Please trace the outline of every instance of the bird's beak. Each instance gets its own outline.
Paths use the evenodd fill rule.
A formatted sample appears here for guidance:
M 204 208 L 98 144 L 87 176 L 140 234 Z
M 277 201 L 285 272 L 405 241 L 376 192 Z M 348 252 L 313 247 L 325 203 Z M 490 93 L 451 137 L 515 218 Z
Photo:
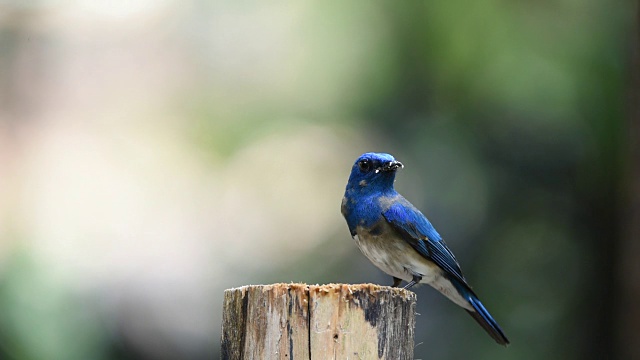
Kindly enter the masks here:
M 382 167 L 382 171 L 394 171 L 400 168 L 403 168 L 404 166 L 401 162 L 397 161 L 393 161 L 389 162 Z

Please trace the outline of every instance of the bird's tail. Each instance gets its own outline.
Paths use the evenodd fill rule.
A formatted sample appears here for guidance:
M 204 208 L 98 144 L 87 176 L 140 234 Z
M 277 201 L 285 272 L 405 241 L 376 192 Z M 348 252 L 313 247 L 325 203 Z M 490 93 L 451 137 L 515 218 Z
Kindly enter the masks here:
M 504 334 L 500 327 L 483 305 L 480 301 L 475 295 L 471 294 L 468 299 L 475 311 L 467 310 L 467 311 L 485 330 L 497 343 L 505 346 L 509 344 L 509 341 Z
M 483 328 L 497 343 L 506 346 L 510 343 L 500 327 L 474 293 L 471 289 L 464 285 L 457 284 L 457 281 L 453 281 L 460 293 L 470 304 L 474 310 L 466 310 Z

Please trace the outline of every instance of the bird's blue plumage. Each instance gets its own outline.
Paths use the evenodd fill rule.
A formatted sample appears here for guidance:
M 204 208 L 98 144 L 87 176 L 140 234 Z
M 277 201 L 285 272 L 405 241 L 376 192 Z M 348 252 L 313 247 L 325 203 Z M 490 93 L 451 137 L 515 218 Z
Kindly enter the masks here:
M 454 255 L 448 248 L 435 229 L 423 214 L 411 204 L 406 199 L 402 198 L 390 206 L 388 210 L 383 213 L 384 218 L 400 233 L 404 240 L 410 243 L 414 249 L 426 258 L 430 259 L 440 267 L 450 276 L 464 283 L 465 281 L 458 263 Z
M 417 283 L 428 283 L 453 301 L 467 310 L 476 321 L 499 343 L 505 345 L 509 343 L 508 339 L 472 290 L 463 275 L 457 260 L 442 238 L 425 216 L 407 200 L 395 191 L 393 185 L 397 168 L 404 167 L 392 155 L 381 153 L 365 153 L 359 157 L 353 165 L 342 203 L 342 212 L 346 220 L 350 231 L 362 252 L 377 266 L 394 277 L 394 286 L 399 285 L 401 280 L 409 281 L 408 288 Z

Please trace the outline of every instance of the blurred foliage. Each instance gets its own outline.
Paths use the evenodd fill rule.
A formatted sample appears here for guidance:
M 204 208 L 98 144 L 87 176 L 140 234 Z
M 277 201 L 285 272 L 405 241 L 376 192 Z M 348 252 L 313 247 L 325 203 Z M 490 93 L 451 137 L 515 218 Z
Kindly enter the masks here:
M 441 156 L 431 143 L 441 141 L 441 134 L 433 134 L 434 121 L 459 140 L 447 141 L 455 149 L 470 148 L 471 159 L 487 178 L 489 203 L 483 211 L 484 221 L 472 235 L 476 256 L 463 256 L 463 269 L 471 269 L 472 281 L 500 319 L 510 313 L 504 324 L 515 345 L 506 352 L 480 341 L 456 354 L 445 353 L 447 358 L 604 358 L 611 353 L 612 340 L 606 329 L 613 315 L 606 295 L 596 295 L 603 289 L 611 290 L 614 260 L 611 241 L 617 237 L 622 152 L 625 147 L 624 116 L 628 39 L 630 7 L 611 7 L 609 2 L 531 2 L 511 3 L 492 1 L 474 4 L 449 2 L 415 4 L 415 9 L 388 9 L 398 30 L 400 61 L 406 78 L 396 82 L 395 99 L 373 105 L 370 112 L 400 146 L 406 164 L 424 164 L 425 184 L 433 186 L 434 169 L 449 172 L 434 188 L 440 198 L 460 191 L 465 185 L 456 185 L 456 176 L 468 172 L 469 162 L 449 161 L 446 166 L 434 167 L 430 158 Z M 477 203 L 478 197 L 470 194 L 464 197 L 469 204 Z M 468 175 L 461 180 L 468 185 L 479 181 Z M 433 210 L 432 198 L 422 207 Z M 458 218 L 449 221 L 449 228 L 457 226 Z M 603 287 L 597 291 L 594 282 Z
M 165 108 L 185 120 L 180 126 L 194 146 L 216 157 L 228 158 L 271 133 L 285 133 L 296 127 L 322 125 L 343 136 L 345 127 L 369 140 L 370 151 L 390 151 L 408 167 L 398 175 L 397 188 L 428 215 L 458 257 L 467 277 L 513 343 L 507 350 L 493 344 L 467 315 L 425 286 L 417 290 L 419 299 L 416 359 L 565 359 L 608 358 L 614 350 L 612 311 L 616 242 L 620 239 L 621 198 L 624 193 L 622 171 L 627 162 L 624 112 L 633 3 L 573 0 L 512 2 L 493 0 L 475 3 L 454 1 L 394 3 L 318 3 L 288 7 L 254 2 L 226 3 L 194 2 L 182 9 L 174 35 L 193 58 L 194 74 L 187 91 L 178 91 Z M 17 256 L 4 268 L 0 284 L 0 353 L 4 359 L 87 359 L 152 357 L 111 333 L 102 329 L 96 310 L 66 291 L 64 285 L 50 283 L 45 271 L 27 256 Z M 272 270 L 253 276 L 252 282 L 302 281 L 309 282 L 390 282 L 389 278 L 373 269 L 353 246 L 348 253 L 332 256 L 338 244 L 348 240 L 346 225 L 341 233 L 329 231 L 326 241 L 296 260 L 275 264 Z M 237 24 L 254 5 L 270 15 L 257 18 L 249 31 Z M 20 46 L 4 40 L 5 62 L 19 61 L 9 55 Z M 13 27 L 0 28 L 0 41 L 14 35 Z M 296 14 L 290 24 L 281 18 L 286 11 Z M 241 263 L 228 268 L 241 273 Z M 0 81 L 11 84 L 5 71 Z M 287 47 L 278 41 L 297 44 Z
M 18 253 L 12 257 L 11 263 L 7 265 L 0 286 L 0 304 L 2 304 L 2 312 L 0 316 L 0 357 L 4 359 L 49 359 L 56 360 L 105 359 L 103 355 L 108 348 L 101 328 L 102 324 L 94 304 L 73 294 L 66 285 L 58 283 L 53 277 L 49 276 L 49 272 L 24 253 Z

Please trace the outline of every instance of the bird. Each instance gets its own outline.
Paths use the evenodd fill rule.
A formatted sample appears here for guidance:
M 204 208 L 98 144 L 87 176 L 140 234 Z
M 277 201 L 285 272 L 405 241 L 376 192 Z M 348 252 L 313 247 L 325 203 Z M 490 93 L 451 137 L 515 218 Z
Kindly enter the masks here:
M 360 250 L 375 266 L 393 277 L 393 287 L 399 287 L 403 280 L 408 282 L 403 289 L 409 289 L 415 285 L 426 283 L 468 312 L 497 343 L 506 346 L 510 343 L 503 331 L 476 295 L 463 275 L 457 259 L 425 215 L 394 189 L 396 172 L 405 166 L 390 154 L 369 152 L 361 155 L 353 164 L 341 205 L 341 212 L 347 223 L 350 233 Z

